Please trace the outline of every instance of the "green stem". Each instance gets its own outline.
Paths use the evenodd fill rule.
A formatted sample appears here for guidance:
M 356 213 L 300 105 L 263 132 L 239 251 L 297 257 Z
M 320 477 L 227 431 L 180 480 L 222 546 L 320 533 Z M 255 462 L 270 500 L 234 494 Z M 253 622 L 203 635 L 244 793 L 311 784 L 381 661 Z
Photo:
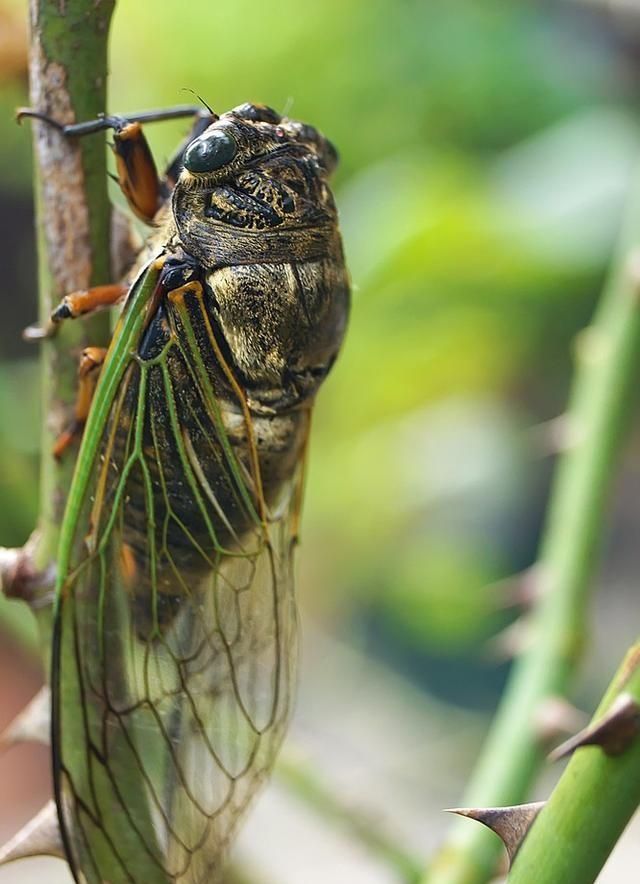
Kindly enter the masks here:
M 615 472 L 627 422 L 637 400 L 638 369 L 640 353 L 640 317 L 638 253 L 631 251 L 640 238 L 640 187 L 636 186 L 614 266 L 592 325 L 578 338 L 577 370 L 566 424 L 573 443 L 558 464 L 538 565 L 543 594 L 532 619 L 532 640 L 515 664 L 513 673 L 467 792 L 461 802 L 463 806 L 497 806 L 515 804 L 525 800 L 544 757 L 534 726 L 534 715 L 546 698 L 565 693 L 583 642 L 588 594 L 596 562 L 609 488 Z M 483 884 L 494 875 L 501 847 L 495 836 L 483 828 L 461 818 L 454 826 L 449 839 L 422 880 L 431 884 Z
M 327 787 L 313 769 L 288 755 L 279 760 L 276 769 L 277 777 L 291 792 L 319 814 L 345 829 L 371 851 L 396 871 L 400 880 L 413 883 L 419 881 L 421 868 L 418 858 L 413 856 L 386 833 L 371 819 L 348 804 Z
M 110 280 L 110 207 L 107 192 L 107 173 L 104 135 L 95 135 L 82 140 L 66 139 L 45 123 L 33 121 L 39 282 L 39 320 L 44 326 L 55 303 L 66 293 Z M 115 0 L 30 0 L 30 98 L 33 107 L 64 123 L 92 118 L 105 110 L 106 98 L 108 30 Z M 34 564 L 43 570 L 55 560 L 61 522 L 74 465 L 73 452 L 57 462 L 52 454 L 53 441 L 71 417 L 76 391 L 77 356 L 84 345 L 105 343 L 109 336 L 109 317 L 105 314 L 87 323 L 67 323 L 55 338 L 43 343 L 41 352 L 43 416 L 39 535 Z
M 640 739 L 637 732 L 632 744 L 620 755 L 608 755 L 598 746 L 581 747 L 574 755 L 519 851 L 509 878 L 510 884 L 593 884 L 607 858 L 640 802 Z M 593 720 L 599 720 L 623 690 L 640 705 L 640 642 L 630 650 Z

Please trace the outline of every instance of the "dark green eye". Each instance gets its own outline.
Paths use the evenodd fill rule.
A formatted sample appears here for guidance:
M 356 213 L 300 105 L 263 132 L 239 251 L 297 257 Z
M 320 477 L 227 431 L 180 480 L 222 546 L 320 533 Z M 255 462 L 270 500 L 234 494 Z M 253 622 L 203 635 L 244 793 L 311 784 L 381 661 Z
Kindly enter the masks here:
M 188 171 L 196 173 L 211 172 L 220 168 L 231 161 L 236 154 L 237 148 L 236 142 L 231 135 L 220 130 L 198 138 L 191 143 L 185 151 L 184 160 L 184 166 Z

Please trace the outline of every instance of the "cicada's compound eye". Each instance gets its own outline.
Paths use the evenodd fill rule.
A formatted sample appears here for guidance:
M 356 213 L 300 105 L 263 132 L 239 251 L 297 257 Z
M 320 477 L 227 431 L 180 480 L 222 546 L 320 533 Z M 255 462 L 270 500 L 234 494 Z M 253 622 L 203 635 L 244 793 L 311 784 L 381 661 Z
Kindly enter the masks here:
M 187 148 L 184 155 L 184 166 L 190 173 L 206 173 L 216 171 L 233 160 L 237 152 L 237 144 L 232 135 L 221 129 L 199 136 Z

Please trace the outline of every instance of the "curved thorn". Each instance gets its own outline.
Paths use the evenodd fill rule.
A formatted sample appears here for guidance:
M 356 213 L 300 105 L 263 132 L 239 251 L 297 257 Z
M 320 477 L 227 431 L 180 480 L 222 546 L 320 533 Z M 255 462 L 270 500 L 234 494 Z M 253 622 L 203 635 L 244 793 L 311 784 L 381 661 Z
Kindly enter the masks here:
M 483 808 L 453 808 L 446 811 L 478 821 L 492 830 L 500 837 L 504 844 L 511 864 L 530 828 L 545 802 L 535 802 L 527 804 L 505 807 Z
M 54 801 L 49 801 L 42 810 L 0 849 L 0 865 L 12 862 L 21 859 L 38 856 L 51 856 L 64 859 L 65 857 L 58 821 L 56 807 Z
M 487 641 L 484 650 L 487 657 L 492 660 L 501 661 L 509 660 L 519 656 L 528 649 L 534 640 L 534 636 L 531 627 L 531 619 L 529 614 L 523 614 Z
M 534 713 L 533 722 L 535 733 L 542 745 L 548 748 L 556 740 L 567 737 L 585 726 L 588 720 L 588 716 L 569 702 L 566 698 L 559 696 L 548 696 L 539 704 Z
M 50 689 L 44 685 L 28 704 L 13 720 L 0 735 L 0 751 L 19 743 L 36 742 L 48 745 L 50 741 Z
M 522 608 L 526 611 L 530 610 L 543 594 L 544 587 L 543 570 L 539 563 L 527 568 L 520 572 L 500 580 L 493 584 L 492 589 L 496 590 L 498 609 Z
M 602 718 L 580 731 L 551 752 L 548 758 L 552 761 L 556 761 L 573 753 L 576 749 L 586 746 L 600 746 L 607 755 L 615 756 L 623 753 L 634 741 L 640 734 L 640 705 L 629 693 L 622 693 L 615 700 Z

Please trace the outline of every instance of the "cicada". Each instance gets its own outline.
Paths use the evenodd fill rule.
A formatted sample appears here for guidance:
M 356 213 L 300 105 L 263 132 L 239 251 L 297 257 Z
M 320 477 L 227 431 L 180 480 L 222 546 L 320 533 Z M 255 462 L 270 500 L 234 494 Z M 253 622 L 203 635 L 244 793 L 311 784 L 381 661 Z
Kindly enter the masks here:
M 61 534 L 52 665 L 54 789 L 65 850 L 75 881 L 91 884 L 206 884 L 215 880 L 241 817 L 272 768 L 290 715 L 296 653 L 296 617 L 292 572 L 306 448 L 314 399 L 340 348 L 348 315 L 349 289 L 335 205 L 327 182 L 338 158 L 332 144 L 315 129 L 259 105 L 245 104 L 221 115 L 199 114 L 191 136 L 160 179 L 139 122 L 172 114 L 150 113 L 58 128 L 72 138 L 106 127 L 113 128 L 118 179 L 134 213 L 154 226 L 127 282 L 66 296 L 51 316 L 53 325 L 119 299 L 126 293 L 108 351 L 85 351 L 76 424 L 60 448 L 85 424 Z M 95 386 L 90 409 L 81 407 Z

